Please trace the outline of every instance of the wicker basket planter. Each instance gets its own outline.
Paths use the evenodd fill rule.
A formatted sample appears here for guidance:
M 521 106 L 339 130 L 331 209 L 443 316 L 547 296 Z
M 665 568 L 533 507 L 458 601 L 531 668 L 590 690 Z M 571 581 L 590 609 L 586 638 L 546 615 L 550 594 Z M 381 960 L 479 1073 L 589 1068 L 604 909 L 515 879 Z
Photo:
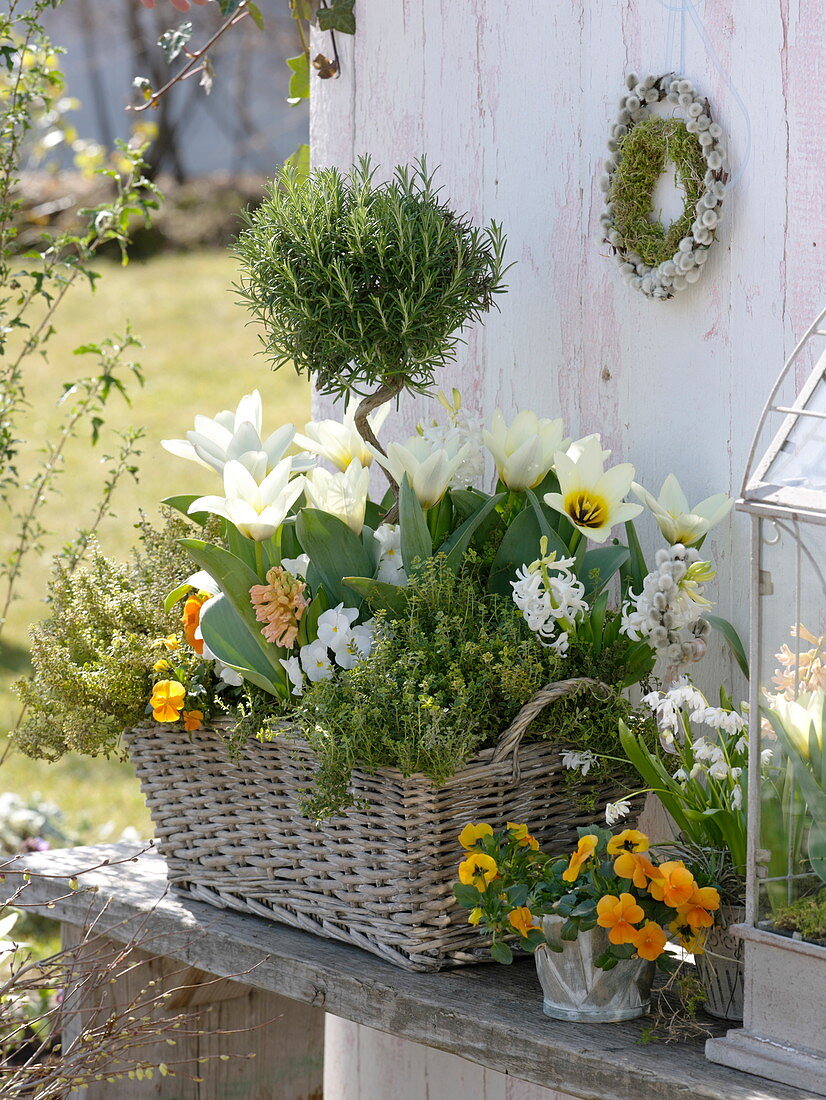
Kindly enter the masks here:
M 428 970 L 481 961 L 481 937 L 454 902 L 452 887 L 460 854 L 456 836 L 467 821 L 485 820 L 498 827 L 509 820 L 527 823 L 545 851 L 565 853 L 576 844 L 576 827 L 591 823 L 594 814 L 575 809 L 560 782 L 563 770 L 558 752 L 546 739 L 521 740 L 528 726 L 546 704 L 594 682 L 577 680 L 550 685 L 524 706 L 497 746 L 481 751 L 442 787 L 435 790 L 426 777 L 385 769 L 375 774 L 355 771 L 352 784 L 359 806 L 319 827 L 300 815 L 299 804 L 313 759 L 312 750 L 287 730 L 268 744 L 250 740 L 236 759 L 230 759 L 220 725 L 185 735 L 169 726 L 148 723 L 127 733 L 129 751 L 155 824 L 157 846 L 167 861 L 171 887 L 214 905 L 252 913 L 316 934 L 357 945 L 407 969 Z M 606 790 L 599 780 L 591 785 L 598 805 L 622 797 L 622 790 Z

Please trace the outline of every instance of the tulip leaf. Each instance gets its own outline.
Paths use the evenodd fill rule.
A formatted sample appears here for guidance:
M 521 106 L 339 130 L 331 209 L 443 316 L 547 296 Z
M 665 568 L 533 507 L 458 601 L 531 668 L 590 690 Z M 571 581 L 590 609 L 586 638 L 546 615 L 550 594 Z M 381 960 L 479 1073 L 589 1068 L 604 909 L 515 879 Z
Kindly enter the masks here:
M 223 534 L 229 551 L 244 562 L 258 576 L 256 557 L 255 542 L 239 532 L 235 525 L 225 520 Z M 263 582 L 263 577 L 258 577 L 257 583 Z
M 332 605 L 342 603 L 352 607 L 351 594 L 343 580 L 345 576 L 365 577 L 373 573 L 372 559 L 358 538 L 346 523 L 336 516 L 318 509 L 304 508 L 297 518 L 296 529 L 303 551 L 308 554 Z
M 164 611 L 168 613 L 174 606 L 193 586 L 189 583 L 185 582 L 171 591 L 166 597 L 163 604 Z
M 822 882 L 826 883 L 826 823 L 817 823 L 810 827 L 807 845 L 809 860 L 813 869 Z
M 200 621 L 202 635 L 206 644 L 218 659 L 241 674 L 245 679 L 273 695 L 287 696 L 286 677 L 280 665 L 278 673 L 263 654 L 248 630 L 247 624 L 226 596 L 219 595 L 204 605 Z
M 569 547 L 560 537 L 556 529 L 558 515 L 538 498 L 532 490 L 526 490 L 526 496 L 537 518 L 541 534 L 548 539 L 548 549 L 550 553 L 556 551 L 559 558 L 566 558 L 570 556 Z
M 188 494 L 184 495 L 176 495 L 165 498 L 160 503 L 177 511 L 200 526 L 204 526 L 209 519 L 211 514 L 207 512 L 199 512 L 190 514 L 187 509 L 195 500 L 199 499 L 199 494 Z
M 364 599 L 372 612 L 387 610 L 393 618 L 399 618 L 405 615 L 408 608 L 408 596 L 405 588 L 394 584 L 363 577 L 345 577 L 343 583 Z
M 406 474 L 400 486 L 399 507 L 402 561 L 408 575 L 413 575 L 420 571 L 422 566 L 433 556 L 433 547 L 432 540 L 424 512 Z M 352 571 L 354 575 L 364 571 Z
M 501 493 L 489 498 L 455 530 L 452 534 L 442 545 L 439 552 L 445 554 L 448 567 L 457 573 L 472 538 L 476 531 L 489 514 L 493 511 L 497 504 L 506 498 L 506 493 Z
M 299 627 L 298 642 L 301 647 L 316 639 L 317 635 L 317 625 L 320 615 L 329 608 L 329 603 L 323 586 L 318 586 L 313 597 L 300 620 Z
M 456 513 L 464 519 L 474 514 L 483 503 L 489 498 L 487 494 L 475 489 L 455 489 L 450 491 L 450 497 Z
M 645 578 L 649 572 L 638 536 L 633 521 L 627 521 L 625 525 L 626 535 L 630 558 L 628 562 L 622 568 L 623 578 L 637 595 L 641 593 Z
M 704 613 L 702 617 L 716 630 L 721 633 L 728 645 L 744 677 L 749 678 L 749 668 L 748 661 L 743 643 L 735 627 L 727 620 L 716 615 Z
M 585 594 L 592 599 L 600 593 L 623 566 L 628 563 L 631 556 L 628 548 L 620 545 L 610 545 L 589 550 L 584 554 L 581 579 L 585 587 Z
M 245 626 L 248 633 L 276 677 L 280 678 L 283 671 L 278 659 L 287 652 L 266 641 L 261 632 L 261 624 L 256 620 L 254 610 L 250 600 L 250 588 L 260 583 L 257 575 L 245 562 L 221 547 L 195 539 L 181 539 L 180 543 L 198 565 L 213 577 Z

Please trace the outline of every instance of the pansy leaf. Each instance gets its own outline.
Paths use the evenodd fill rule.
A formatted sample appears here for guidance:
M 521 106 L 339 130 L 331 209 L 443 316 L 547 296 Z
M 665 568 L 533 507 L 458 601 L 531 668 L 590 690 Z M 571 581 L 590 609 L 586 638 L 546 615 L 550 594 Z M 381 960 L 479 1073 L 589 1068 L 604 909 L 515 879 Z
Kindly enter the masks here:
M 507 965 L 511 964 L 513 960 L 513 955 L 512 951 L 508 945 L 501 942 L 496 942 L 491 945 L 490 950 L 491 957 L 496 961 L 502 964 Z
M 519 908 L 526 905 L 529 889 L 527 884 L 523 883 L 518 883 L 508 889 L 507 893 L 508 901 L 512 908 Z
M 564 922 L 560 935 L 562 939 L 569 941 L 576 940 L 579 933 L 579 928 L 575 921 L 569 919 Z
M 481 896 L 478 889 L 474 886 L 470 884 L 456 883 L 453 887 L 453 892 L 457 901 L 462 907 L 471 909 L 478 906 Z

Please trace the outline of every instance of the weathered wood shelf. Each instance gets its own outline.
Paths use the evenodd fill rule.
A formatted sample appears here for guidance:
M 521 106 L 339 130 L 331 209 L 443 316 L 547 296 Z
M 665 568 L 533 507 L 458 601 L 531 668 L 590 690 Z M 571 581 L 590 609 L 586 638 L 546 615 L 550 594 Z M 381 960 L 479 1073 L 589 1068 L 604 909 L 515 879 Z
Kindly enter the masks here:
M 542 1015 L 540 986 L 529 959 L 507 969 L 489 965 L 428 975 L 407 973 L 355 948 L 334 943 L 262 919 L 220 910 L 167 892 L 164 861 L 155 853 L 144 853 L 131 861 L 80 875 L 81 889 L 66 896 L 66 884 L 57 879 L 33 878 L 26 889 L 26 905 L 65 924 L 80 926 L 106 908 L 98 928 L 114 939 L 127 941 L 140 921 L 151 933 L 155 948 L 165 956 L 222 977 L 235 977 L 250 987 L 276 993 L 385 1032 L 452 1053 L 514 1077 L 589 1100 L 810 1100 L 810 1094 L 706 1062 L 701 1041 L 668 1044 L 641 1042 L 645 1020 L 602 1026 L 556 1022 Z M 105 858 L 123 860 L 135 847 L 121 845 L 56 851 L 24 857 L 16 864 L 50 876 L 73 877 Z M 13 874 L 7 874 L 0 896 L 7 899 L 21 880 Z M 98 886 L 94 894 L 82 886 Z

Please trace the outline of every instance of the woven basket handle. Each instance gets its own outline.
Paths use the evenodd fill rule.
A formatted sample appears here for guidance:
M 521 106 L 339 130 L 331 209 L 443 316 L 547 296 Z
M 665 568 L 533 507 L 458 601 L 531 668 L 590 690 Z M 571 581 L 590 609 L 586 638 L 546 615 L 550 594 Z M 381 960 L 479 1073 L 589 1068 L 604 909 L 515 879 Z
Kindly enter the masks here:
M 609 693 L 611 689 L 599 680 L 586 677 L 580 677 L 551 683 L 542 688 L 522 706 L 512 723 L 502 735 L 492 757 L 492 762 L 498 762 L 510 756 L 515 756 L 524 735 L 531 723 L 547 705 L 562 698 L 574 695 L 586 687 L 595 689 L 598 694 Z

